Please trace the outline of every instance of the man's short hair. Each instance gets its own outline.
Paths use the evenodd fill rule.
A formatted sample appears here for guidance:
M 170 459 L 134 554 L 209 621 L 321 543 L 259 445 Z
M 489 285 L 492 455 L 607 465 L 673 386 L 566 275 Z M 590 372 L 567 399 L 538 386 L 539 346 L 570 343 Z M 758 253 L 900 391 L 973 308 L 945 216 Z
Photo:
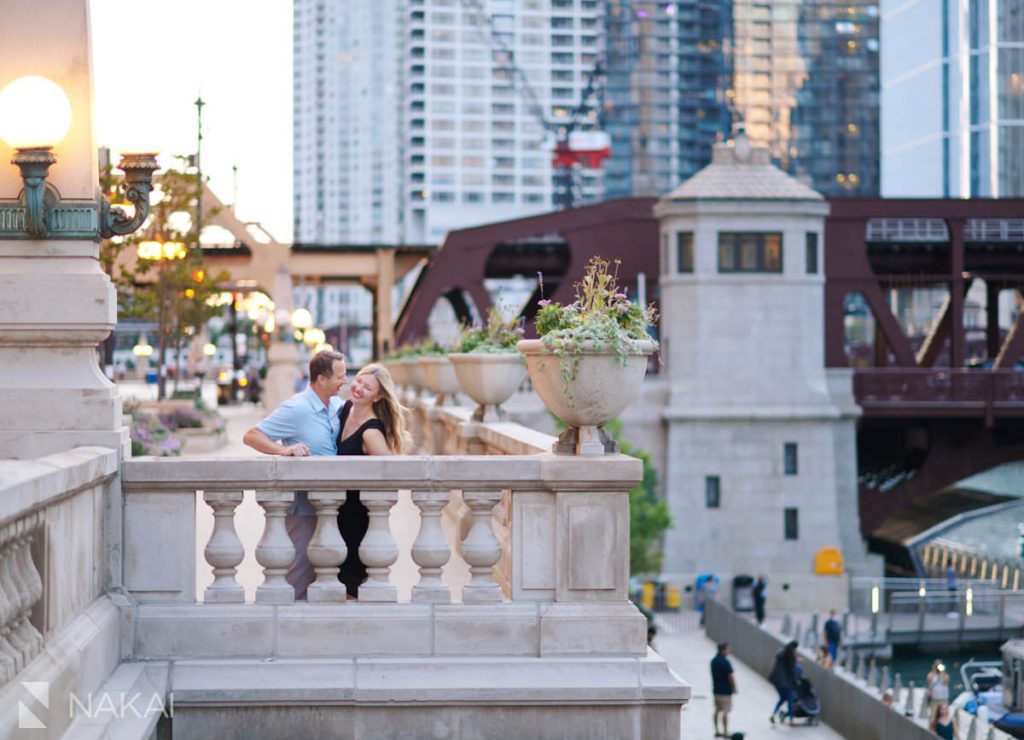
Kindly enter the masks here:
M 323 350 L 313 355 L 309 363 L 309 375 L 310 383 L 314 383 L 318 377 L 330 377 L 333 373 L 333 364 L 338 361 L 344 362 L 344 355 L 339 352 L 331 350 Z
M 728 648 L 728 642 L 718 643 L 717 649 L 719 654 L 724 654 L 725 652 Z

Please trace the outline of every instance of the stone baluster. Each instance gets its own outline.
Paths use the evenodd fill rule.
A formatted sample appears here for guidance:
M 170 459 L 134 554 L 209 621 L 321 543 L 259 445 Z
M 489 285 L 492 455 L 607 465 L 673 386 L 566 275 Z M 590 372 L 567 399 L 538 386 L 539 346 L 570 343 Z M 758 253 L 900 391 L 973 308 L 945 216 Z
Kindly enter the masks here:
M 31 654 L 31 644 L 23 637 L 22 628 L 24 616 L 30 606 L 27 587 L 18 576 L 18 567 L 16 563 L 18 552 L 19 522 L 11 525 L 5 536 L 6 541 L 0 553 L 0 590 L 6 592 L 12 609 L 9 625 L 8 639 L 15 652 L 14 657 L 18 672 L 27 664 Z
M 796 622 L 793 635 L 794 639 L 799 645 L 803 637 L 802 632 L 802 626 L 800 622 Z
M 869 663 L 867 676 L 866 679 L 869 687 L 877 687 L 878 676 L 876 660 L 872 658 Z
M 412 556 L 415 563 L 419 566 L 420 580 L 412 589 L 412 601 L 417 602 L 450 602 L 451 597 L 449 587 L 441 580 L 442 568 L 449 560 L 451 552 L 443 532 L 440 521 L 441 511 L 450 499 L 450 491 L 421 491 L 412 493 L 413 502 L 418 506 L 421 514 L 420 528 L 412 547 Z
M 264 509 L 265 521 L 264 531 L 255 552 L 257 562 L 263 567 L 265 580 L 256 590 L 255 601 L 259 603 L 285 604 L 294 602 L 294 587 L 286 581 L 286 574 L 295 557 L 295 548 L 286 530 L 285 521 L 286 510 L 291 506 L 294 498 L 294 492 L 256 491 L 256 501 Z
M 501 549 L 491 525 L 493 509 L 501 499 L 501 491 L 463 491 L 463 500 L 472 513 L 472 525 L 462 544 L 462 556 L 470 566 L 471 580 L 463 589 L 463 603 L 496 603 L 502 601 L 502 592 L 494 580 L 492 572 L 501 555 Z
M 235 510 L 244 498 L 242 492 L 204 491 L 204 500 L 214 511 L 214 523 L 213 530 L 204 550 L 205 561 L 213 567 L 214 582 L 204 591 L 204 603 L 244 603 L 244 590 L 237 580 L 237 568 L 244 558 L 244 549 L 235 529 L 234 520 Z
M 905 716 L 913 716 L 914 708 L 914 701 L 915 683 L 911 680 L 908 685 L 907 696 L 904 711 Z
M 43 636 L 30 621 L 33 607 L 39 602 L 43 595 L 43 582 L 33 559 L 31 550 L 33 537 L 38 525 L 42 522 L 42 514 L 36 514 L 30 519 L 23 520 L 19 525 L 20 531 L 17 540 L 18 553 L 16 558 L 17 570 L 26 588 L 27 594 L 27 604 L 21 616 L 21 623 L 18 628 L 19 634 L 29 645 L 31 652 L 30 659 L 39 653 L 43 646 Z
M 866 683 L 868 679 L 869 671 L 869 660 L 867 655 L 860 656 L 860 661 L 858 673 L 858 678 L 859 678 Z
M 970 721 L 969 728 L 967 734 L 966 740 L 977 740 L 978 727 L 977 722 L 977 716 L 972 714 Z
M 894 699 L 893 706 L 896 707 L 902 690 L 902 678 L 900 672 L 896 672 L 894 678 L 893 685 L 893 689 Z
M 12 633 L 17 615 L 17 611 L 13 597 L 13 590 L 3 578 L 3 569 L 0 567 L 0 676 L 4 682 L 13 679 L 19 670 L 19 661 L 21 657 L 21 652 L 14 644 Z M 0 564 L 5 559 L 7 551 L 10 547 L 13 527 L 5 532 L 0 530 Z
M 996 730 L 994 726 L 990 725 L 989 730 L 986 737 L 986 740 L 996 740 Z
M 338 524 L 338 509 L 347 499 L 347 492 L 309 492 L 309 501 L 316 511 L 317 522 L 315 530 L 307 547 L 307 555 L 316 575 L 316 580 L 307 588 L 307 601 L 312 602 L 347 602 L 347 590 L 338 577 L 341 565 L 348 557 L 348 549 L 341 535 Z
M 791 632 L 792 628 L 792 621 L 790 613 L 784 614 L 781 629 L 781 634 L 785 636 L 789 636 Z
M 392 508 L 398 501 L 398 491 L 362 491 L 361 501 L 368 511 L 369 523 L 367 531 L 359 547 L 359 556 L 367 569 L 367 581 L 359 587 L 359 600 L 366 602 L 397 602 L 397 589 L 390 582 L 389 578 L 391 566 L 397 561 L 399 552 L 396 542 L 390 530 L 389 517 Z
M 882 668 L 879 686 L 879 690 L 883 693 L 890 688 L 890 669 L 888 665 Z

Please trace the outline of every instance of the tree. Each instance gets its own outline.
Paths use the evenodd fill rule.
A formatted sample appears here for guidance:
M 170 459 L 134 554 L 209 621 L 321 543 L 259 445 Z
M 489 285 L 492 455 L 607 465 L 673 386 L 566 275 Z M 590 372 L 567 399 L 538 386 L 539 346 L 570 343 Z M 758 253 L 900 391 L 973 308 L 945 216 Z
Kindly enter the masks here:
M 100 259 L 117 289 L 119 317 L 150 319 L 158 324 L 159 356 L 160 368 L 164 367 L 165 351 L 169 346 L 176 350 L 179 366 L 176 378 L 180 377 L 180 356 L 184 342 L 199 331 L 210 318 L 220 313 L 222 309 L 216 300 L 221 290 L 219 286 L 230 279 L 226 270 L 212 276 L 207 274 L 199 241 L 199 230 L 193 217 L 198 180 L 196 174 L 169 169 L 157 177 L 157 189 L 151 203 L 149 219 L 140 231 L 128 238 L 107 241 L 101 246 Z M 126 248 L 136 249 L 144 241 L 183 245 L 180 251 L 155 255 L 156 259 L 127 260 L 123 253 Z M 109 196 L 116 195 L 118 180 L 107 167 L 101 174 L 101 186 Z M 163 398 L 166 392 L 164 372 L 159 376 L 158 397 Z

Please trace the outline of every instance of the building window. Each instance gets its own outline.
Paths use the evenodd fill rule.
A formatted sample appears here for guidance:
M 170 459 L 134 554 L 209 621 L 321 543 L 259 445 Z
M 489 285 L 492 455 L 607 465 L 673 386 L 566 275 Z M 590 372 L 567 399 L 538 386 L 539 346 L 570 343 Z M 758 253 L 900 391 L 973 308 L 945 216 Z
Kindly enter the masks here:
M 719 245 L 719 272 L 782 273 L 782 233 L 734 232 L 720 232 L 718 241 Z
M 693 236 L 692 232 L 679 232 L 676 234 L 677 248 L 677 272 L 682 273 L 692 273 L 694 269 L 693 260 Z
M 806 232 L 806 244 L 805 248 L 806 254 L 806 274 L 818 274 L 818 236 L 816 232 Z
M 798 471 L 798 448 L 797 443 L 791 442 L 784 443 L 784 475 L 797 475 Z
M 798 508 L 784 508 L 784 538 L 787 540 L 798 540 Z
M 720 480 L 719 476 L 705 476 L 705 486 L 706 508 L 720 508 Z

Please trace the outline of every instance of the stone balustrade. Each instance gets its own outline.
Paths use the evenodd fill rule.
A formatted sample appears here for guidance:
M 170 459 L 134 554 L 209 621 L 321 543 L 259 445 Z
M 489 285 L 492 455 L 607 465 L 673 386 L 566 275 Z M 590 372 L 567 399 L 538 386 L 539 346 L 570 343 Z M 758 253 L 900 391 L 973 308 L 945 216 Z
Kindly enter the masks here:
M 141 458 L 125 461 L 122 471 L 125 527 L 124 587 L 139 604 L 140 657 L 158 658 L 181 653 L 181 621 L 193 621 L 196 630 L 206 629 L 214 654 L 303 652 L 286 640 L 283 621 L 309 632 L 309 621 L 336 626 L 358 622 L 364 638 L 355 651 L 424 653 L 436 651 L 444 629 L 473 616 L 478 633 L 507 637 L 503 645 L 454 641 L 447 649 L 540 655 L 548 651 L 642 655 L 646 652 L 644 619 L 628 601 L 628 491 L 642 473 L 640 461 L 616 454 L 595 461 L 547 454 L 423 457 L 185 459 Z M 359 590 L 359 602 L 348 601 L 336 575 L 348 552 L 338 530 L 337 513 L 349 490 L 359 490 L 370 515 L 370 527 L 358 550 L 369 577 Z M 306 603 L 297 603 L 284 575 L 296 554 L 285 527 L 285 514 L 297 491 L 306 491 L 317 515 L 317 528 L 306 552 L 317 573 Z M 410 491 L 420 525 L 408 555 L 418 576 L 408 599 L 400 599 L 391 574 L 400 552 L 388 516 L 401 491 Z M 265 516 L 262 535 L 252 555 L 264 578 L 249 604 L 236 574 L 246 555 L 234 523 L 235 511 L 248 489 Z M 380 625 L 391 619 L 412 620 L 417 626 L 405 634 L 427 641 L 420 645 L 394 643 L 394 632 L 368 633 L 368 608 Z M 214 511 L 214 528 L 199 557 L 196 551 L 196 508 L 202 500 Z M 457 595 L 441 576 L 444 565 L 457 556 L 468 566 L 469 580 Z M 277 642 L 218 640 L 215 633 L 231 621 Z M 446 536 L 441 513 L 455 504 L 466 515 Z M 197 595 L 197 569 L 213 568 L 213 582 Z M 340 653 L 354 647 L 335 645 Z

